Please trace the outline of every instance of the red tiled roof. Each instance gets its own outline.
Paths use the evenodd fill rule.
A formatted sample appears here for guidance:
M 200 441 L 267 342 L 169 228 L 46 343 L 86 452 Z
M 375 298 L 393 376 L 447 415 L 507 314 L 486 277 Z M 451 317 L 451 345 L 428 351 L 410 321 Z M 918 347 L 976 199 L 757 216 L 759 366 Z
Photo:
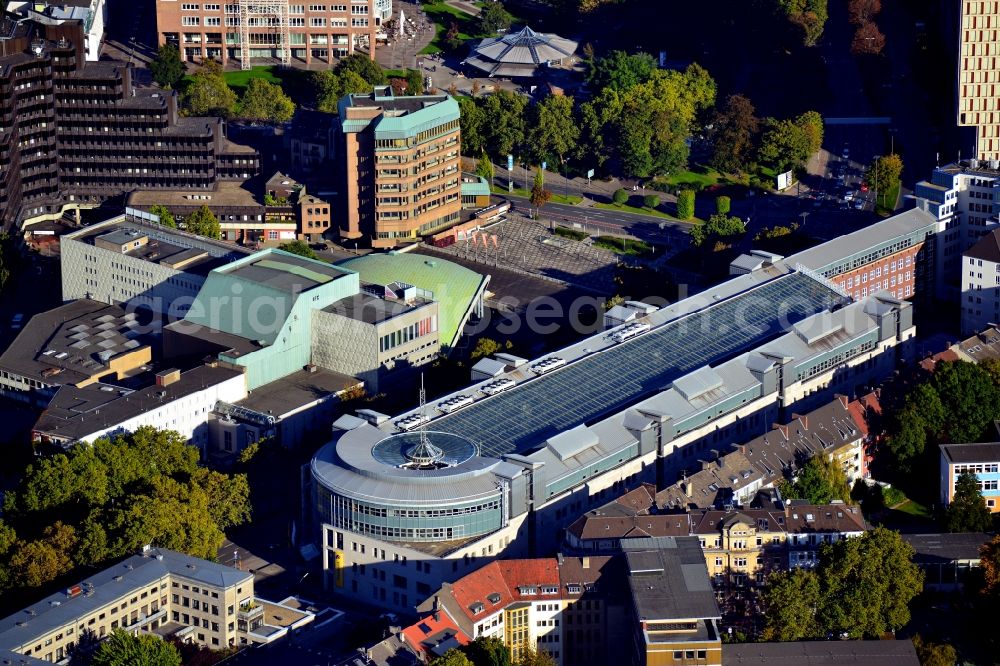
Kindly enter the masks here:
M 848 409 L 853 420 L 861 432 L 866 438 L 869 434 L 869 427 L 868 422 L 871 416 L 881 416 L 882 411 L 878 396 L 874 391 L 853 401 L 848 404 Z
M 921 361 L 919 364 L 922 369 L 928 372 L 933 372 L 937 364 L 941 362 L 948 362 L 961 360 L 958 354 L 951 349 L 947 349 Z
M 401 631 L 407 642 L 413 649 L 423 653 L 429 658 L 436 656 L 429 653 L 429 649 L 445 638 L 446 633 L 451 633 L 459 644 L 465 645 L 471 642 L 470 638 L 461 630 L 448 613 L 442 610 L 436 613 L 429 614 L 411 626 L 405 628 Z
M 459 608 L 470 620 L 475 621 L 514 601 L 525 600 L 543 600 L 547 598 L 559 598 L 559 574 L 556 560 L 551 558 L 533 559 L 501 560 L 492 562 L 454 582 L 451 586 L 451 593 Z M 534 586 L 537 590 L 535 595 L 521 595 L 518 587 Z M 542 594 L 541 586 L 554 586 L 558 591 L 554 594 Z M 484 610 L 479 613 L 473 613 L 471 607 L 478 602 L 484 605 Z M 500 594 L 500 599 L 495 604 L 488 599 L 490 594 Z

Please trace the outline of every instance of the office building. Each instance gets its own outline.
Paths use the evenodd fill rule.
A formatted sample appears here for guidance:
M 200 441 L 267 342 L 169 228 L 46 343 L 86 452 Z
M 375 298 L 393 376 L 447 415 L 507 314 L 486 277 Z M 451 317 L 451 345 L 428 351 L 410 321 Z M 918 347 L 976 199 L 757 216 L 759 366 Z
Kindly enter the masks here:
M 62 236 L 60 261 L 63 301 L 89 299 L 116 305 L 128 304 L 130 312 L 144 306 L 154 312 L 182 316 L 193 301 L 211 270 L 248 255 L 248 251 L 236 246 L 158 225 L 130 210 L 125 214 Z
M 959 5 L 961 14 L 960 21 L 958 68 L 958 125 L 962 127 L 973 127 L 976 134 L 975 159 L 995 162 L 1000 160 L 1000 107 L 995 90 L 998 80 L 998 69 L 996 61 L 996 32 L 1000 24 L 1000 12 L 994 3 L 969 0 L 962 0 Z
M 105 26 L 107 22 L 107 0 L 73 0 L 69 2 L 61 2 L 57 0 L 48 0 L 41 2 L 14 0 L 7 3 L 7 12 L 15 13 L 40 23 L 61 24 L 67 21 L 80 21 L 83 27 L 84 41 L 84 53 L 87 61 L 96 61 L 100 58 Z
M 225 65 L 237 65 L 248 70 L 253 64 L 279 62 L 284 65 L 311 67 L 321 65 L 332 66 L 337 59 L 358 52 L 373 58 L 376 31 L 384 10 L 384 0 L 354 0 L 333 4 L 292 4 L 287 0 L 269 0 L 209 3 L 156 0 L 156 26 L 159 44 L 169 43 L 178 47 L 183 60 L 197 64 L 211 58 Z
M 341 131 L 337 153 L 346 179 L 343 194 L 348 207 L 339 231 L 345 239 L 362 239 L 375 247 L 391 247 L 436 233 L 459 222 L 461 213 L 461 193 L 459 108 L 457 102 L 446 94 L 396 97 L 389 86 L 378 86 L 370 94 L 348 94 L 339 103 Z
M 822 278 L 779 265 L 741 276 L 619 328 L 595 336 L 393 418 L 359 414 L 335 422 L 334 440 L 317 453 L 305 477 L 304 502 L 330 583 L 339 594 L 372 597 L 360 565 L 386 571 L 393 584 L 379 603 L 400 608 L 391 595 L 414 597 L 417 583 L 436 587 L 495 557 L 550 551 L 557 546 L 561 533 L 579 514 L 640 483 L 674 477 L 708 451 L 762 434 L 776 421 L 829 402 L 833 392 L 852 393 L 858 385 L 892 373 L 914 334 L 909 303 L 880 294 L 853 303 Z
M 254 574 L 173 551 L 146 546 L 142 552 L 46 598 L 0 621 L 0 650 L 50 663 L 67 661 L 87 631 L 100 640 L 119 628 L 133 633 L 146 632 L 165 638 L 174 638 L 216 650 L 252 643 L 267 643 L 313 620 L 313 614 L 254 597 Z M 283 624 L 274 625 L 274 610 L 284 615 Z
M 940 444 L 940 497 L 943 505 L 948 505 L 954 497 L 956 482 L 963 473 L 970 473 L 975 476 L 980 490 L 990 511 L 995 513 L 1000 511 L 1000 456 L 1000 443 L 971 443 L 967 444 Z
M 1000 229 L 996 229 L 986 234 L 974 245 L 963 253 L 961 271 L 961 329 L 963 334 L 969 335 L 988 328 L 1000 322 Z
M 259 172 L 259 157 L 256 152 L 226 140 L 221 118 L 180 117 L 176 92 L 135 86 L 128 65 L 113 61 L 85 62 L 82 28 L 77 21 L 47 24 L 4 17 L 0 22 L 0 106 L 0 222 L 5 228 L 46 217 L 58 217 L 66 207 L 94 206 L 111 197 L 138 189 L 165 189 L 186 188 L 209 191 L 221 180 L 244 180 Z

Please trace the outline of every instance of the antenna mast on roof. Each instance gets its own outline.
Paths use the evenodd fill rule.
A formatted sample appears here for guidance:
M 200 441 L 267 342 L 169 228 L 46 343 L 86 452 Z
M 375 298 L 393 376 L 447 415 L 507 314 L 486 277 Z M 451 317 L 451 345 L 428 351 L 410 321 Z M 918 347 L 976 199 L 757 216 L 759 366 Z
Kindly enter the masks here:
M 428 450 L 428 441 L 426 431 L 426 422 L 427 418 L 426 407 L 426 393 L 424 383 L 424 376 L 421 372 L 421 382 L 419 394 L 419 403 L 421 422 L 419 429 L 420 446 L 424 451 Z

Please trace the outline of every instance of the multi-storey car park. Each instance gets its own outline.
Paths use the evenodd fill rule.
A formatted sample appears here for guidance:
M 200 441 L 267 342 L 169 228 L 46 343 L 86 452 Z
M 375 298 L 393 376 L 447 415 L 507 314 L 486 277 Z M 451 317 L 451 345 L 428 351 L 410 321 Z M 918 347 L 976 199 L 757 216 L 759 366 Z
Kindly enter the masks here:
M 637 323 L 649 327 L 629 337 L 621 335 L 624 326 L 583 340 L 554 354 L 479 383 L 393 419 L 369 411 L 337 420 L 334 439 L 316 454 L 306 475 L 306 491 L 330 584 L 338 592 L 374 600 L 388 607 L 405 608 L 445 581 L 456 578 L 493 556 L 548 552 L 557 545 L 561 532 L 579 513 L 642 481 L 670 482 L 692 453 L 760 434 L 785 411 L 823 400 L 831 390 L 847 392 L 891 371 L 915 332 L 910 304 L 881 292 L 855 302 L 820 276 L 779 263 L 733 279 L 710 290 L 642 317 Z

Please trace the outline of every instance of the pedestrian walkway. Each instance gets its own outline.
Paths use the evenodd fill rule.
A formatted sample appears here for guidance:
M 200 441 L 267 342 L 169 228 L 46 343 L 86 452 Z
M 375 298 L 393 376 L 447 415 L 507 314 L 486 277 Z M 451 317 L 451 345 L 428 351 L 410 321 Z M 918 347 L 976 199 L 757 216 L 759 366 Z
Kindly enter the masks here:
M 466 0 L 446 0 L 446 5 L 463 12 L 472 16 L 478 16 L 481 11 L 480 7 Z

